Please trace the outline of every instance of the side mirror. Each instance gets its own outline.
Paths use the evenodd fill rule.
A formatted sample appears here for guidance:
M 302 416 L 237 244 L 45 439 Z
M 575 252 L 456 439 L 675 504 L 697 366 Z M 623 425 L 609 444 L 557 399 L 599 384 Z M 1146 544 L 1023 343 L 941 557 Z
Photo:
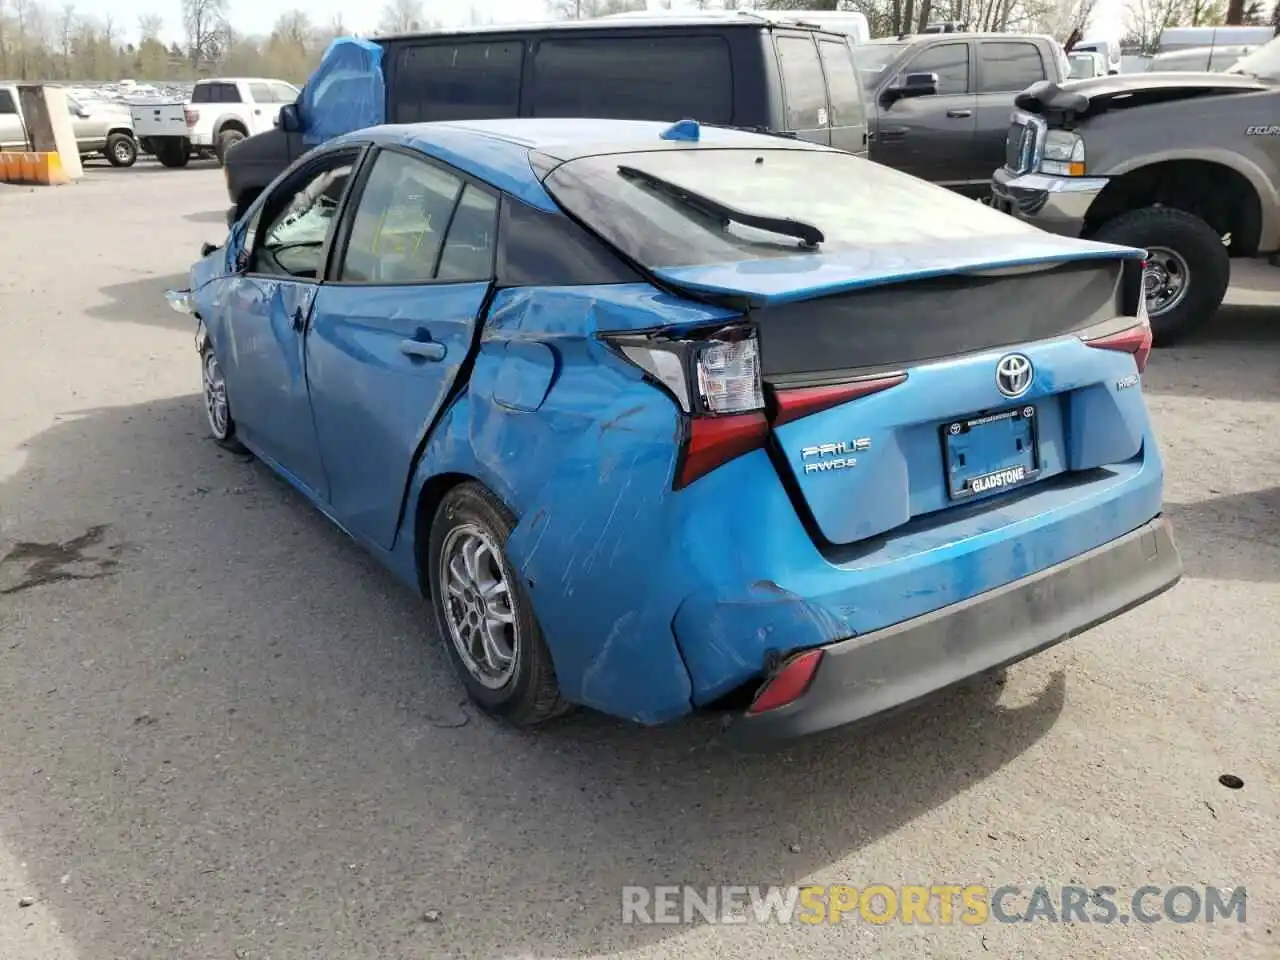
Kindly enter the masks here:
M 939 91 L 940 79 L 936 73 L 908 73 L 902 81 L 886 88 L 881 95 L 882 106 L 888 107 L 898 100 L 903 99 L 937 95 Z
M 281 108 L 277 120 L 277 126 L 286 132 L 301 132 L 302 128 L 301 119 L 298 110 L 297 103 L 287 104 Z

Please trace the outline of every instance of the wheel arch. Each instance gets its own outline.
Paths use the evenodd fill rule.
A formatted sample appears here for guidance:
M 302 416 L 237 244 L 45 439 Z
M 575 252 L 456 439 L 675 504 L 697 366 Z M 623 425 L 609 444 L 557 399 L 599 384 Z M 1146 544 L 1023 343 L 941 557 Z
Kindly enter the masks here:
M 235 130 L 243 134 L 247 137 L 249 132 L 247 125 L 240 117 L 233 115 L 228 115 L 218 119 L 214 126 L 213 136 L 216 140 L 222 134 L 231 130 Z
M 107 131 L 106 136 L 110 137 L 118 134 L 127 136 L 131 139 L 137 142 L 137 138 L 132 128 L 123 126 L 110 127 Z
M 1229 251 L 1232 257 L 1252 256 L 1258 252 L 1266 230 L 1265 208 L 1254 170 L 1242 170 L 1222 157 L 1209 159 L 1174 156 L 1124 169 L 1115 174 L 1091 205 L 1086 219 L 1085 236 L 1090 236 L 1105 223 L 1124 213 L 1146 206 L 1162 205 L 1182 210 L 1202 219 L 1221 235 L 1231 234 Z

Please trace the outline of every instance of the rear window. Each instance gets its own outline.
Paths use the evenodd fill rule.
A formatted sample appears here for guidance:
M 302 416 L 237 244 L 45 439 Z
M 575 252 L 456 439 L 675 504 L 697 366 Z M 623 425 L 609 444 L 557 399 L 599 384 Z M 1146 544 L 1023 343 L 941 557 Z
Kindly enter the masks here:
M 619 119 L 678 120 L 689 116 L 708 123 L 732 123 L 732 68 L 727 42 L 719 36 L 627 37 L 545 40 L 538 44 L 534 61 L 531 114 L 538 117 L 586 117 Z
M 511 118 L 518 115 L 524 52 L 523 41 L 441 43 L 407 48 L 401 51 L 396 68 L 391 120 L 398 123 L 427 121 Z
M 197 84 L 193 89 L 191 103 L 240 103 L 241 99 L 236 83 L 214 82 L 210 83 Z
M 732 223 L 727 226 L 654 188 L 619 173 L 619 166 L 629 166 L 743 213 L 798 220 L 819 228 L 826 237 L 819 250 L 829 252 L 903 243 L 946 242 L 1019 231 L 1019 225 L 1008 217 L 945 189 L 847 153 L 793 148 L 741 149 L 679 149 L 588 157 L 561 164 L 544 183 L 561 205 L 625 255 L 650 269 L 794 256 L 801 253 L 796 239 Z

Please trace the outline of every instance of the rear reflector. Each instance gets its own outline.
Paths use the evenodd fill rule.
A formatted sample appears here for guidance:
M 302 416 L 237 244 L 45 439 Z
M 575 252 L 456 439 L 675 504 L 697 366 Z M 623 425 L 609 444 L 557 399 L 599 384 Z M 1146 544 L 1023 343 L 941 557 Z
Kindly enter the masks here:
M 768 434 L 768 423 L 763 413 L 759 411 L 734 415 L 692 417 L 689 421 L 689 433 L 676 476 L 675 488 L 679 489 L 687 486 L 702 476 L 733 459 L 762 446 Z
M 1084 341 L 1088 346 L 1133 354 L 1139 374 L 1145 371 L 1152 348 L 1152 331 L 1149 323 L 1144 321 L 1116 334 Z
M 787 661 L 757 695 L 747 711 L 748 715 L 755 715 L 782 707 L 797 700 L 807 692 L 823 655 L 823 649 L 812 649 L 793 656 Z
M 775 410 L 772 418 L 774 427 L 898 385 L 906 381 L 907 373 L 896 373 L 888 375 L 825 386 L 775 390 L 773 395 Z

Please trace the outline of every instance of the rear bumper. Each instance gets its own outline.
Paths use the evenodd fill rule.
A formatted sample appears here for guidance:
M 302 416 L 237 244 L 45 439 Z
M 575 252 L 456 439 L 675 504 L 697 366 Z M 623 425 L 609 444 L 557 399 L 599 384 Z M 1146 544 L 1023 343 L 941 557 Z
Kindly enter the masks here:
M 1082 236 L 1088 211 L 1093 201 L 1109 182 L 1103 178 L 1079 178 L 1052 176 L 1035 173 L 1016 175 L 1002 166 L 994 172 L 991 185 L 992 196 L 990 206 L 1054 234 L 1076 237 Z
M 1172 587 L 1181 578 L 1182 564 L 1167 521 L 1158 517 L 1138 529 L 1086 553 L 1006 585 L 893 626 L 823 647 L 823 655 L 805 694 L 785 706 L 756 715 L 746 714 L 729 727 L 728 739 L 741 743 L 786 739 L 844 725 L 908 703 L 980 673 L 1021 660 L 1110 619 Z

